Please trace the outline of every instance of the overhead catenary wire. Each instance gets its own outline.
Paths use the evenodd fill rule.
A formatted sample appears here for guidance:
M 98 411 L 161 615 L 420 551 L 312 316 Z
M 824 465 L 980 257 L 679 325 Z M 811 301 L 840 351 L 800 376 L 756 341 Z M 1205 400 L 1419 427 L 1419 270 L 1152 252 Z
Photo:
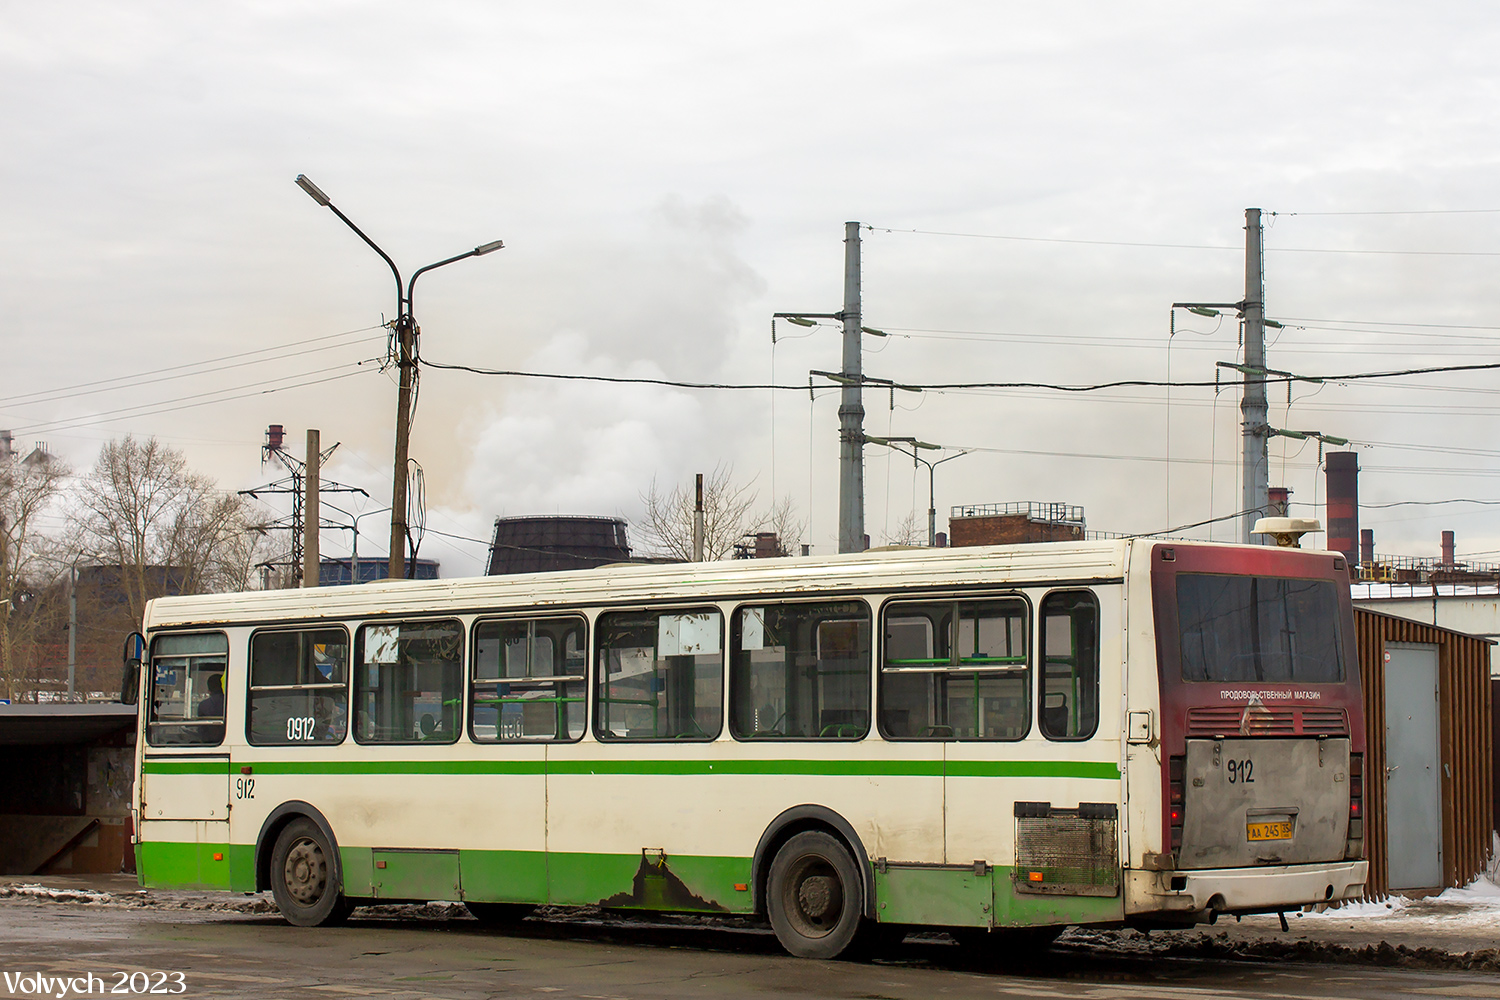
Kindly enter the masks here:
M 461 371 L 484 376 L 594 382 L 630 385 L 652 385 L 677 388 L 712 390 L 755 390 L 806 391 L 810 386 L 800 384 L 740 383 L 677 380 L 664 378 L 613 376 L 566 373 L 535 372 L 512 369 L 495 369 L 419 359 L 420 365 L 443 370 Z M 1144 379 L 1125 379 L 1091 384 L 1068 384 L 1020 381 L 1012 382 L 960 382 L 938 383 L 900 382 L 896 387 L 915 391 L 979 389 L 1040 389 L 1073 393 L 1091 392 L 1119 388 L 1213 388 L 1223 384 L 1215 380 L 1172 381 Z M 1379 372 L 1352 373 L 1335 375 L 1270 375 L 1257 379 L 1246 379 L 1234 384 L 1277 384 L 1301 381 L 1345 382 L 1404 377 L 1413 375 L 1498 370 L 1500 362 L 1463 365 L 1434 366 Z M 886 380 L 866 378 L 865 382 L 871 386 L 892 384 Z

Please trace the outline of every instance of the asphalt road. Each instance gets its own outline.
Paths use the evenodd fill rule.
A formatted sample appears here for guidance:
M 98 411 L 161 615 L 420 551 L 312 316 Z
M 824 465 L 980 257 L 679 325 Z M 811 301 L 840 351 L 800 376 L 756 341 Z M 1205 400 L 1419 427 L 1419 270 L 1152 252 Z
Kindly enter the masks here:
M 885 958 L 871 963 L 815 962 L 785 957 L 769 933 L 753 928 L 674 927 L 604 920 L 533 920 L 504 931 L 413 908 L 401 916 L 359 916 L 344 928 L 294 929 L 275 915 L 70 904 L 26 899 L 0 899 L 0 997 L 41 995 L 38 983 L 15 976 L 74 979 L 73 996 L 155 986 L 169 996 L 287 998 L 366 996 L 395 1000 L 508 997 L 610 998 L 755 997 L 877 1000 L 986 997 L 1207 998 L 1358 1000 L 1417 996 L 1500 997 L 1500 977 L 1493 973 L 1382 968 L 1345 964 L 1223 961 L 1136 954 L 1084 942 L 1018 961 L 975 961 L 940 937 L 909 941 Z M 47 995 L 58 996 L 58 984 L 50 981 Z

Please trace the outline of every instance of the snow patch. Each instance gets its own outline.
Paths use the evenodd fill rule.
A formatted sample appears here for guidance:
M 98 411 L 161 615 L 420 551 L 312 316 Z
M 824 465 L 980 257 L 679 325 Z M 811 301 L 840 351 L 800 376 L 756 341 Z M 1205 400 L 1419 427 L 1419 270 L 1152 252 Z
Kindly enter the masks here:
M 115 898 L 111 893 L 87 890 L 51 888 L 38 884 L 19 884 L 17 885 L 0 885 L 0 897 L 20 897 L 44 899 L 60 902 L 103 903 L 113 902 Z

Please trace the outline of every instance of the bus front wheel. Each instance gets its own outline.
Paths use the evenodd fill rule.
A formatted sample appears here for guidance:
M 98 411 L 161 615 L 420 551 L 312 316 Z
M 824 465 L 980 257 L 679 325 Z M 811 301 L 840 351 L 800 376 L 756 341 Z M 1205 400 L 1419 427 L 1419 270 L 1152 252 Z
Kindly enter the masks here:
M 767 909 L 773 931 L 784 948 L 795 957 L 834 959 L 853 943 L 861 925 L 861 882 L 857 865 L 843 844 L 828 833 L 809 831 L 794 835 L 777 851 L 768 874 Z
M 270 872 L 273 896 L 278 907 L 288 922 L 298 926 L 318 926 L 343 922 L 354 906 L 342 893 L 335 871 L 333 848 L 321 830 L 309 819 L 299 818 L 288 824 L 279 834 L 271 857 Z

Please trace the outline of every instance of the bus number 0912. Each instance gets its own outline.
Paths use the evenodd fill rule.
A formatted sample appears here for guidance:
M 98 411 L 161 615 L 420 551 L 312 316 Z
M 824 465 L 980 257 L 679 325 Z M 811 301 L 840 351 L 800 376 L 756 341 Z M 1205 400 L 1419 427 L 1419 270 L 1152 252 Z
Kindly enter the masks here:
M 294 717 L 287 720 L 287 741 L 311 741 L 314 737 L 315 720 L 310 717 Z

